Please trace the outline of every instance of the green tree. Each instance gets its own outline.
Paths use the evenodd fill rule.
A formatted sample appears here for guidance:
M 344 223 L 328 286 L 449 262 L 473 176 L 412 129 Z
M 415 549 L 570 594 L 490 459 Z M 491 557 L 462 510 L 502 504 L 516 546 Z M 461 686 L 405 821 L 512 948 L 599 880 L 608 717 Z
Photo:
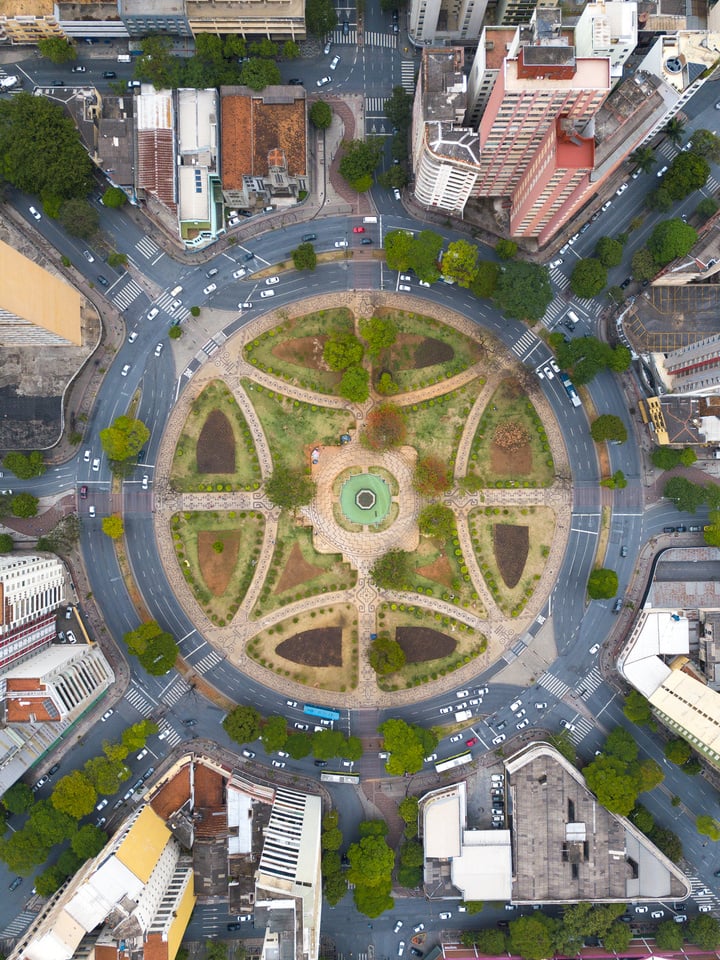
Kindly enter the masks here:
M 181 339 L 182 334 L 182 330 L 180 326 L 175 324 L 169 328 L 168 333 L 168 337 L 173 340 Z
M 112 760 L 105 756 L 92 757 L 85 763 L 83 768 L 84 772 L 96 790 L 98 794 L 111 795 L 117 792 L 119 785 L 131 775 L 131 769 L 120 760 Z
M 102 202 L 105 207 L 112 209 L 117 209 L 123 207 L 126 203 L 128 198 L 126 194 L 121 188 L 112 186 L 106 189 L 102 196 Z
M 650 250 L 642 248 L 633 255 L 631 262 L 631 268 L 634 278 L 639 281 L 652 280 L 658 272 L 659 266 Z
M 42 56 L 48 59 L 53 63 L 59 65 L 74 61 L 77 56 L 76 49 L 74 45 L 62 37 L 50 37 L 38 40 L 37 45 L 38 50 Z
M 507 948 L 506 937 L 502 930 L 489 928 L 476 931 L 468 931 L 463 933 L 462 937 L 462 941 L 465 945 L 470 946 L 475 945 L 480 953 L 498 956 L 507 953 Z M 470 940 L 466 943 L 466 936 Z
M 540 960 L 553 955 L 553 933 L 557 924 L 553 919 L 535 911 L 532 915 L 520 917 L 510 922 L 509 931 L 510 951 L 521 956 L 527 960 Z
M 592 437 L 595 442 L 609 441 L 623 443 L 627 440 L 627 429 L 621 418 L 615 415 L 609 414 L 603 414 L 596 418 L 591 425 L 590 432 Z
M 318 759 L 328 760 L 340 755 L 345 745 L 345 739 L 339 730 L 324 729 L 319 731 L 315 731 L 312 737 L 312 748 L 313 756 Z
M 323 350 L 323 359 L 332 371 L 341 371 L 350 366 L 361 362 L 364 354 L 364 348 L 360 340 L 351 333 L 343 333 L 328 337 Z
M 663 497 L 674 502 L 678 510 L 693 513 L 705 502 L 706 494 L 705 488 L 701 485 L 695 484 L 683 477 L 678 476 L 668 480 L 663 489 Z
M 35 867 L 45 861 L 49 853 L 49 848 L 38 835 L 30 830 L 19 830 L 6 837 L 0 838 L 0 859 L 5 862 L 11 872 L 17 874 L 26 875 L 32 872 Z
M 711 546 L 720 546 L 720 511 L 715 510 L 711 510 L 708 518 L 709 522 L 704 527 L 703 532 L 705 543 Z
M 600 485 L 610 489 L 623 489 L 627 487 L 627 480 L 622 470 L 617 470 L 611 477 L 600 480 Z
M 458 240 L 449 243 L 447 249 L 442 258 L 441 265 L 442 274 L 455 280 L 459 286 L 466 288 L 470 287 L 477 273 L 478 250 L 477 246 L 465 240 Z
M 42 897 L 49 897 L 57 891 L 66 879 L 67 874 L 57 866 L 50 866 L 37 876 L 35 883 L 37 894 Z
M 397 336 L 397 327 L 392 318 L 388 317 L 373 316 L 369 318 L 362 318 L 359 322 L 359 332 L 367 344 L 369 356 L 374 359 L 380 356 L 381 351 L 390 347 L 395 343 Z
M 489 299 L 494 295 L 500 273 L 500 268 L 497 263 L 490 261 L 479 261 L 475 277 L 470 287 L 471 292 L 477 297 L 483 299 Z
M 652 721 L 652 717 L 651 706 L 648 700 L 636 690 L 632 690 L 627 696 L 623 708 L 623 712 L 627 719 L 636 724 L 641 725 L 649 725 Z
M 647 758 L 632 766 L 630 771 L 635 778 L 638 792 L 640 793 L 649 791 L 660 785 L 665 779 L 662 768 L 656 761 L 651 758 Z
M 719 208 L 718 203 L 713 198 L 707 197 L 700 201 L 697 206 L 695 212 L 703 221 L 703 222 L 709 220 L 716 213 Z
M 643 173 L 649 173 L 655 165 L 655 153 L 652 147 L 648 146 L 642 146 L 635 149 L 628 157 L 628 162 L 635 166 Z
M 306 28 L 309 34 L 321 38 L 332 32 L 336 27 L 338 22 L 336 10 L 331 0 L 306 0 L 305 9 L 305 18 Z
M 104 451 L 112 461 L 125 461 L 134 459 L 149 439 L 150 431 L 142 421 L 122 414 L 114 420 L 112 425 L 100 431 L 100 439 Z
M 155 620 L 140 624 L 135 630 L 125 633 L 124 640 L 131 653 L 138 657 L 140 663 L 151 675 L 158 676 L 164 675 L 173 667 L 178 654 L 178 648 L 172 636 L 164 631 Z
M 291 733 L 286 742 L 285 749 L 292 759 L 299 760 L 307 756 L 312 752 L 312 742 L 310 737 L 301 732 Z
M 512 261 L 504 264 L 500 274 L 495 292 L 495 300 L 501 310 L 509 317 L 532 321 L 541 320 L 553 298 L 553 294 L 547 267 L 525 261 Z
M 38 498 L 27 492 L 22 492 L 14 496 L 11 501 L 11 507 L 12 513 L 15 517 L 24 518 L 28 518 L 36 516 L 38 511 L 39 498 Z
M 271 502 L 277 506 L 293 511 L 299 507 L 311 502 L 316 493 L 316 484 L 303 470 L 290 468 L 278 465 L 266 483 L 266 493 Z
M 316 129 L 325 130 L 331 126 L 333 113 L 332 109 L 328 103 L 322 100 L 318 100 L 311 107 L 309 113 L 309 120 Z
M 391 375 L 386 371 L 384 370 L 375 386 L 376 392 L 382 396 L 391 396 L 396 394 L 400 389 L 397 383 L 393 380 Z
M 603 751 L 606 755 L 614 757 L 626 763 L 631 763 L 637 759 L 639 750 L 636 740 L 629 732 L 622 727 L 618 726 L 613 729 L 608 736 L 603 747 Z
M 281 76 L 279 68 L 273 60 L 261 58 L 251 58 L 242 65 L 240 82 L 255 91 L 261 91 L 267 86 L 281 84 Z
M 338 391 L 339 395 L 350 402 L 359 403 L 363 403 L 369 398 L 369 372 L 359 364 L 355 364 L 348 367 L 344 372 L 338 387 Z
M 421 495 L 430 497 L 439 495 L 448 489 L 450 485 L 450 480 L 447 466 L 439 457 L 428 455 L 417 460 L 413 478 L 413 486 Z
M 684 462 L 682 458 L 685 453 L 691 454 L 693 459 L 691 459 L 683 465 L 690 466 L 696 458 L 694 453 L 689 447 L 684 450 L 667 446 L 659 446 L 654 448 L 651 457 L 653 465 L 663 470 L 670 470 Z
M 382 154 L 382 145 L 378 137 L 365 140 L 342 141 L 343 154 L 338 169 L 341 176 L 347 181 L 350 186 L 358 192 L 366 192 L 372 185 L 372 175 L 380 161 Z
M 376 560 L 370 570 L 370 576 L 375 585 L 382 589 L 401 589 L 407 584 L 410 577 L 410 554 L 398 549 L 392 549 Z
M 347 881 L 341 873 L 323 878 L 323 894 L 329 905 L 334 906 L 342 900 L 347 890 Z
M 672 920 L 667 920 L 660 923 L 657 928 L 655 935 L 656 946 L 662 951 L 679 951 L 682 947 L 684 940 L 683 932 L 680 924 L 676 923 Z
M 419 280 L 430 283 L 437 281 L 440 275 L 438 260 L 444 241 L 442 235 L 430 230 L 423 230 L 413 235 L 410 240 L 410 266 L 416 274 Z
M 307 270 L 312 272 L 316 269 L 317 261 L 317 256 L 313 244 L 309 242 L 303 242 L 298 247 L 291 251 L 294 266 L 296 270 Z
M 650 834 L 654 826 L 654 819 L 651 813 L 641 804 L 637 804 L 630 816 L 630 818 L 637 828 L 647 835 Z
M 228 944 L 225 942 L 208 939 L 205 943 L 205 960 L 228 960 Z
M 362 820 L 359 825 L 359 833 L 361 838 L 366 837 L 383 837 L 387 836 L 389 829 L 386 821 L 379 819 Z
M 683 738 L 677 738 L 666 742 L 664 746 L 664 756 L 671 762 L 679 766 L 683 765 L 690 759 L 692 752 L 690 745 Z
M 384 722 L 378 729 L 384 739 L 384 748 L 390 755 L 386 763 L 386 769 L 389 774 L 399 776 L 408 773 L 416 773 L 422 768 L 425 756 L 430 755 L 437 745 L 438 740 L 436 735 L 431 731 L 414 725 L 410 725 L 399 719 L 391 719 Z
M 571 288 L 576 297 L 589 298 L 596 297 L 607 283 L 607 270 L 599 259 L 587 258 L 578 261 L 573 270 L 571 278 Z
M 601 599 L 609 599 L 613 597 L 617 594 L 618 584 L 618 578 L 616 572 L 610 569 L 604 568 L 600 568 L 592 571 L 588 580 L 587 591 L 590 598 L 594 600 Z
M 500 239 L 495 246 L 495 251 L 498 257 L 502 260 L 512 260 L 516 255 L 518 250 L 518 246 L 516 242 L 506 239 Z
M 619 922 L 613 924 L 603 938 L 603 945 L 606 951 L 617 953 L 621 953 L 627 949 L 632 939 L 632 932 L 627 924 Z
M 668 120 L 664 128 L 665 133 L 671 141 L 673 143 L 677 145 L 681 143 L 684 138 L 685 132 L 685 126 L 683 122 L 677 115 Z
M 399 643 L 387 636 L 381 634 L 371 643 L 368 649 L 368 659 L 373 669 L 378 675 L 383 676 L 393 673 L 405 666 L 406 658 L 405 654 Z
M 105 534 L 112 539 L 116 540 L 122 537 L 124 533 L 124 524 L 121 516 L 116 514 L 106 517 L 102 519 L 102 529 Z
M 99 215 L 96 209 L 89 204 L 87 200 L 80 198 L 72 198 L 65 201 L 60 208 L 59 221 L 69 235 L 85 239 L 90 239 L 97 233 L 99 225 Z
M 103 848 L 107 842 L 107 836 L 102 830 L 92 824 L 88 824 L 80 828 L 71 840 L 71 846 L 74 853 L 83 860 L 88 860 L 97 855 Z
M 454 535 L 456 529 L 455 518 L 452 509 L 443 504 L 435 503 L 426 506 L 422 509 L 418 517 L 418 527 L 421 534 L 445 540 Z
M 3 461 L 3 467 L 13 473 L 20 479 L 26 480 L 42 476 L 46 471 L 43 454 L 37 450 L 27 454 L 12 451 L 5 454 Z
M 716 841 L 720 840 L 720 823 L 713 817 L 709 815 L 700 815 L 696 817 L 696 828 L 698 833 L 709 837 L 712 841 Z
M 648 249 L 659 264 L 664 265 L 676 258 L 686 256 L 697 241 L 697 232 L 690 225 L 683 222 L 680 218 L 663 221 L 655 227 L 648 241 Z
M 384 912 L 393 908 L 394 902 L 391 896 L 392 883 L 390 878 L 386 883 L 381 885 L 365 886 L 357 884 L 353 893 L 353 897 L 356 909 L 361 913 L 371 918 L 375 918 Z
M 660 849 L 662 853 L 675 863 L 679 863 L 683 858 L 683 852 L 682 845 L 677 835 L 671 831 L 656 825 L 649 835 L 649 839 Z
M 348 882 L 365 887 L 384 887 L 390 879 L 394 865 L 394 854 L 383 837 L 373 836 L 367 836 L 349 847 L 347 855 L 350 865 L 347 875 Z
M 584 768 L 583 772 L 588 786 L 595 794 L 600 802 L 611 812 L 627 817 L 635 806 L 637 795 L 637 788 L 635 780 L 629 775 L 623 762 L 613 757 L 600 756 L 593 762 Z
M 274 715 L 265 719 L 261 729 L 260 737 L 267 752 L 270 753 L 283 750 L 288 738 L 287 720 L 283 717 Z
M 365 430 L 361 436 L 361 443 L 370 449 L 378 451 L 402 445 L 405 441 L 407 433 L 406 417 L 404 411 L 393 403 L 385 403 L 370 411 L 367 417 Z
M 603 267 L 608 269 L 617 266 L 622 262 L 623 250 L 623 244 L 617 240 L 609 237 L 601 237 L 598 241 L 595 250 L 595 256 L 599 261 Z
M 228 735 L 236 742 L 240 744 L 249 743 L 257 739 L 260 734 L 260 725 L 261 717 L 259 712 L 254 707 L 238 705 L 231 710 L 222 721 L 222 725 Z
M 403 866 L 418 867 L 422 866 L 424 859 L 424 853 L 422 844 L 415 840 L 410 840 L 403 843 L 400 850 L 400 859 Z
M 97 792 L 86 776 L 81 772 L 76 770 L 61 778 L 55 786 L 50 799 L 55 809 L 72 817 L 79 819 L 91 813 L 97 800 Z
M 413 236 L 409 231 L 403 230 L 390 230 L 385 237 L 385 242 L 386 262 L 389 269 L 402 272 L 411 269 L 411 258 L 413 246 Z
M 720 924 L 714 916 L 707 914 L 702 914 L 692 918 L 687 925 L 687 931 L 689 940 L 704 950 L 716 950 L 720 943 Z
M 22 814 L 28 811 L 34 802 L 34 796 L 33 792 L 29 786 L 21 781 L 16 781 L 2 796 L 2 804 L 9 813 L 14 814 Z
M 398 806 L 398 811 L 403 821 L 407 824 L 417 824 L 419 802 L 417 797 L 413 796 L 407 796 L 401 800 Z
M 343 839 L 343 835 L 339 828 L 335 828 L 323 832 L 321 836 L 321 847 L 323 851 L 329 851 L 331 852 L 339 850 L 342 845 Z
M 109 266 L 117 268 L 118 267 L 127 265 L 127 255 L 116 251 L 111 251 L 107 257 L 107 262 Z
M 0 554 L 6 554 L 11 552 L 14 548 L 14 542 L 11 534 L 3 533 L 0 536 Z
M 670 168 L 663 181 L 663 187 L 673 201 L 678 201 L 704 186 L 710 174 L 710 167 L 708 161 L 693 148 L 693 152 L 680 152 L 672 161 Z
M 281 55 L 283 60 L 295 60 L 300 58 L 301 52 L 299 45 L 294 40 L 287 40 L 283 43 Z
M 407 129 L 410 125 L 412 117 L 412 110 L 413 98 L 402 86 L 398 85 L 393 87 L 391 97 L 385 101 L 384 110 L 386 116 L 393 126 L 399 129 Z

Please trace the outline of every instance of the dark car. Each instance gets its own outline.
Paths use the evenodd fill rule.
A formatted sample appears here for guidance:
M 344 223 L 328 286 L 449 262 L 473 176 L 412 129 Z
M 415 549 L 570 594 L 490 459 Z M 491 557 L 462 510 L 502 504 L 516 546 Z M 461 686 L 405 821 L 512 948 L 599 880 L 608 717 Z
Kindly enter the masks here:
M 613 608 L 613 613 L 617 614 L 622 610 L 623 601 L 621 597 L 618 597 L 615 601 Z
M 302 85 L 303 83 L 302 79 L 298 78 L 292 78 L 287 81 L 288 85 Z
M 348 36 L 350 31 L 350 27 L 349 22 L 348 20 L 344 20 L 342 24 L 342 31 L 344 36 Z
M 246 262 L 252 260 L 255 256 L 253 252 L 248 252 L 244 257 L 244 261 Z
M 663 528 L 663 532 L 667 534 L 675 533 L 677 529 L 673 526 L 667 526 Z
M 88 495 L 88 486 L 83 484 L 80 488 L 79 495 L 80 495 L 80 499 L 87 499 Z
M 109 71 L 104 71 L 102 75 L 104 79 L 116 79 L 117 75 L 115 71 L 113 71 L 107 70 Z
M 317 235 L 313 233 L 310 233 L 302 235 L 302 242 L 311 242 L 317 240 Z
M 327 761 L 323 760 L 315 760 L 313 764 L 317 767 L 323 767 L 327 766 Z
M 423 955 L 422 951 L 415 947 L 411 947 L 410 953 L 414 956 L 419 958 L 424 956 Z
M 621 289 L 625 289 L 629 286 L 632 281 L 632 277 L 626 277 L 624 281 L 620 284 Z
M 16 889 L 21 885 L 23 881 L 23 877 L 16 877 L 9 886 L 10 891 L 14 891 Z
M 56 763 L 49 769 L 48 774 L 50 776 L 54 774 L 58 771 L 60 767 L 60 763 Z
M 627 557 L 628 553 L 628 549 L 626 545 L 622 545 L 620 551 L 620 556 L 623 557 Z
M 102 275 L 98 275 L 97 280 L 97 281 L 101 286 L 106 287 L 108 286 L 108 280 Z
M 197 719 L 186 719 L 182 721 L 184 725 L 188 726 L 192 726 L 197 725 L 198 722 Z
M 364 237 L 363 239 L 362 237 L 361 244 L 364 245 L 368 245 L 374 243 L 373 239 L 368 237 Z
M 66 85 L 65 84 L 64 80 L 58 79 L 57 79 L 53 81 L 52 82 L 51 86 L 56 87 L 63 87 Z
M 227 930 L 230 931 L 236 931 L 241 929 L 242 928 L 241 924 L 236 922 L 232 922 L 227 924 Z
M 687 532 L 687 527 L 684 525 L 678 525 L 676 528 L 676 532 L 681 533 Z

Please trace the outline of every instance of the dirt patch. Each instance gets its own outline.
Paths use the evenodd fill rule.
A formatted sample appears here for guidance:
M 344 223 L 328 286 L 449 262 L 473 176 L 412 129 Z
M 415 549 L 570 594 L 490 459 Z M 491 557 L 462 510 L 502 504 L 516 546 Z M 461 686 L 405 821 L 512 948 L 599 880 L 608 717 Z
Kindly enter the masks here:
M 325 572 L 325 570 L 306 561 L 297 541 L 293 547 L 284 567 L 274 593 L 278 594 L 311 580 Z
M 532 470 L 532 450 L 529 444 L 510 450 L 501 447 L 492 442 L 490 446 L 491 458 L 491 471 L 498 476 L 506 476 L 529 475 Z
M 456 640 L 445 634 L 430 628 L 406 626 L 396 628 L 395 638 L 405 653 L 407 663 L 414 663 L 438 659 L 449 656 L 453 653 L 456 647 Z
M 202 473 L 221 474 L 230 474 L 235 472 L 235 442 L 232 427 L 224 413 L 218 410 L 212 410 L 208 416 L 202 428 L 197 442 L 196 455 L 198 471 Z
M 240 534 L 229 531 L 200 530 L 198 534 L 197 542 L 198 560 L 202 576 L 209 590 L 216 596 L 222 596 L 227 588 L 236 565 L 238 557 L 240 542 Z M 216 543 L 223 543 L 223 552 L 217 552 L 212 545 Z
M 308 630 L 297 634 L 282 642 L 276 647 L 276 654 L 294 663 L 312 667 L 342 667 L 342 627 L 326 627 Z
M 527 560 L 529 548 L 529 526 L 506 524 L 494 524 L 493 529 L 493 541 L 495 557 L 500 574 L 508 588 L 515 588 L 521 577 Z
M 423 338 L 422 342 L 418 345 L 415 351 L 414 362 L 415 369 L 419 369 L 430 366 L 450 362 L 454 356 L 454 351 L 450 345 L 440 340 L 433 338 Z
M 426 578 L 437 582 L 448 587 L 452 587 L 453 577 L 453 572 L 449 561 L 447 557 L 443 555 L 437 558 L 433 563 L 417 568 L 417 573 Z
M 275 344 L 270 352 L 279 360 L 296 365 L 327 372 L 328 368 L 323 359 L 323 350 L 328 337 L 324 335 L 316 335 L 284 340 Z

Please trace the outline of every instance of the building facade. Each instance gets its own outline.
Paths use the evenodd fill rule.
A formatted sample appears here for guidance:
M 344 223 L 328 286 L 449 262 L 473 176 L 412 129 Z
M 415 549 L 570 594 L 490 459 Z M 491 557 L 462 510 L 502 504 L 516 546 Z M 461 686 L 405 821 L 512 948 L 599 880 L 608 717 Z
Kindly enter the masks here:
M 418 45 L 422 44 L 439 45 L 443 43 L 460 44 L 475 44 L 480 33 L 489 0 L 411 0 L 409 11 L 409 23 L 408 32 L 411 42 Z
M 56 636 L 56 615 L 58 607 L 66 600 L 64 566 L 57 557 L 11 554 L 0 557 L 0 672 L 5 672 L 13 665 L 27 658 L 49 644 Z

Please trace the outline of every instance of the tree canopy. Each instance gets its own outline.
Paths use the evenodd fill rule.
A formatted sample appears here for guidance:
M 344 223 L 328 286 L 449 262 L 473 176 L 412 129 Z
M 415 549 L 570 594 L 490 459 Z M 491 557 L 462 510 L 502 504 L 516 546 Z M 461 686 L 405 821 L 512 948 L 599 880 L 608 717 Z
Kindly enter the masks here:
M 316 485 L 310 476 L 303 470 L 289 468 L 278 464 L 266 483 L 266 493 L 271 502 L 286 509 L 293 510 L 310 502 L 315 495 Z
M 127 461 L 135 458 L 150 437 L 150 431 L 142 421 L 122 414 L 114 420 L 112 425 L 100 431 L 100 438 L 103 449 L 110 459 L 114 461 Z
M 366 140 L 342 141 L 342 157 L 338 168 L 341 176 L 358 192 L 366 192 L 372 185 L 372 176 L 382 156 L 382 144 L 379 138 L 370 138 Z
M 601 568 L 592 571 L 588 580 L 588 584 L 587 588 L 589 597 L 594 600 L 603 599 L 609 599 L 617 595 L 618 583 L 617 573 L 611 569 Z
M 462 239 L 448 243 L 447 249 L 442 258 L 441 266 L 442 274 L 455 280 L 460 287 L 469 288 L 476 275 L 479 250 L 476 245 Z
M 141 664 L 148 673 L 155 676 L 165 675 L 174 666 L 178 653 L 178 647 L 170 633 L 164 632 L 156 621 L 150 621 L 142 624 L 137 628 L 124 634 L 124 640 L 132 654 L 137 656 Z
M 571 276 L 571 289 L 576 296 L 584 298 L 596 297 L 607 283 L 607 269 L 599 259 L 591 258 L 578 260 Z
M 351 402 L 358 403 L 363 403 L 369 398 L 369 371 L 358 363 L 348 366 L 344 372 L 338 387 L 338 393 L 345 399 Z
M 74 61 L 77 56 L 76 48 L 72 43 L 62 37 L 47 37 L 37 41 L 37 47 L 40 54 L 48 59 L 53 63 L 59 65 Z
M 647 243 L 648 248 L 656 261 L 661 265 L 665 265 L 675 258 L 684 256 L 690 251 L 697 241 L 697 233 L 692 226 L 683 222 L 679 217 L 658 224 L 654 229 Z
M 288 738 L 287 720 L 283 717 L 276 715 L 266 718 L 261 729 L 260 737 L 268 753 L 283 749 Z
M 693 483 L 684 477 L 676 476 L 667 481 L 664 486 L 663 494 L 665 498 L 674 502 L 678 510 L 685 512 L 694 513 L 705 502 L 707 494 L 706 489 L 702 485 Z
M 627 429 L 621 418 L 615 415 L 609 414 L 602 414 L 593 421 L 591 425 L 590 432 L 594 442 L 610 441 L 624 443 L 627 439 Z
M 99 213 L 85 198 L 72 198 L 65 201 L 60 208 L 59 215 L 59 220 L 64 229 L 71 235 L 85 239 L 90 239 L 97 233 L 99 225 Z
M 622 262 L 623 249 L 623 245 L 619 240 L 608 237 L 601 237 L 598 241 L 595 251 L 595 256 L 605 268 L 610 268 L 618 265 Z
M 97 792 L 85 774 L 77 770 L 59 779 L 52 793 L 51 798 L 52 805 L 59 811 L 68 814 L 76 819 L 80 819 L 92 812 L 97 799 Z
M 373 450 L 383 450 L 403 444 L 407 434 L 407 429 L 405 413 L 401 408 L 391 403 L 385 403 L 371 410 L 366 419 L 366 425 L 361 437 L 362 444 Z
M 637 691 L 633 690 L 627 695 L 623 708 L 623 713 L 630 721 L 639 725 L 648 725 L 652 719 L 651 705 L 645 697 Z
M 399 549 L 393 549 L 376 559 L 370 570 L 370 576 L 375 585 L 382 589 L 402 589 L 408 582 L 410 575 L 410 554 Z
M 679 201 L 694 191 L 702 188 L 705 184 L 710 173 L 710 167 L 708 162 L 696 148 L 695 137 L 693 137 L 693 147 L 691 151 L 682 151 L 676 155 L 662 181 L 662 186 L 673 202 Z M 703 147 L 705 144 L 705 138 L 701 138 Z
M 317 261 L 317 256 L 312 242 L 303 242 L 298 247 L 291 251 L 294 266 L 296 270 L 307 270 L 312 272 L 316 269 Z
M 240 77 L 240 83 L 247 86 L 251 89 L 257 91 L 263 90 L 267 86 L 280 84 L 282 80 L 279 68 L 273 60 L 256 57 L 248 60 L 242 66 Z
M 367 344 L 370 357 L 376 358 L 382 350 L 391 346 L 395 343 L 397 336 L 397 324 L 389 317 L 371 316 L 373 317 L 360 319 L 358 326 L 361 335 Z
M 114 540 L 121 538 L 124 533 L 124 525 L 122 517 L 118 514 L 117 514 L 102 518 L 102 530 L 107 536 Z
M 242 706 L 238 705 L 227 714 L 222 722 L 223 727 L 230 737 L 238 743 L 242 744 L 251 742 L 258 738 L 260 730 L 261 715 L 253 706 Z
M 550 283 L 548 267 L 526 261 L 519 260 L 504 263 L 497 281 L 495 292 L 495 300 L 499 307 L 507 316 L 528 321 L 536 321 L 541 319 L 553 298 L 553 292 Z
M 308 33 L 321 38 L 332 32 L 336 27 L 338 22 L 336 10 L 331 0 L 306 0 L 305 7 L 305 22 Z
M 438 742 L 437 736 L 431 731 L 424 728 L 408 724 L 404 721 L 399 719 L 389 719 L 378 728 L 384 739 L 384 749 L 391 754 L 386 763 L 386 769 L 389 774 L 399 776 L 408 773 L 415 773 L 422 769 L 424 758 L 432 753 Z
M 399 643 L 388 636 L 382 634 L 370 643 L 368 650 L 368 659 L 373 669 L 378 675 L 383 676 L 395 672 L 403 667 L 406 661 L 405 653 Z
M 589 787 L 596 795 L 599 801 L 611 812 L 625 816 L 629 815 L 635 805 L 638 791 L 636 782 L 628 772 L 625 764 L 620 760 L 614 757 L 600 756 L 584 768 L 583 773 Z
M 345 332 L 328 337 L 323 348 L 323 359 L 332 371 L 341 371 L 352 365 L 361 363 L 364 352 L 364 347 L 360 340 L 353 334 L 349 332 Z
M 613 348 L 608 344 L 592 336 L 580 337 L 575 338 L 566 343 L 561 333 L 552 333 L 549 338 L 549 342 L 557 354 L 558 362 L 562 368 L 570 371 L 574 382 L 579 385 L 588 383 L 602 370 L 607 368 L 620 373 L 629 367 L 632 358 L 629 351 L 622 343 Z
M 434 503 L 426 506 L 422 509 L 418 517 L 418 526 L 421 534 L 438 538 L 444 540 L 454 535 L 456 527 L 454 514 L 451 508 L 441 503 Z
M 29 479 L 42 476 L 47 470 L 42 453 L 38 451 L 34 451 L 27 454 L 11 451 L 6 453 L 2 461 L 5 469 L 15 474 L 20 479 Z
M 21 518 L 28 518 L 36 516 L 38 511 L 39 498 L 27 492 L 22 492 L 15 495 L 11 501 L 11 509 L 14 516 Z

